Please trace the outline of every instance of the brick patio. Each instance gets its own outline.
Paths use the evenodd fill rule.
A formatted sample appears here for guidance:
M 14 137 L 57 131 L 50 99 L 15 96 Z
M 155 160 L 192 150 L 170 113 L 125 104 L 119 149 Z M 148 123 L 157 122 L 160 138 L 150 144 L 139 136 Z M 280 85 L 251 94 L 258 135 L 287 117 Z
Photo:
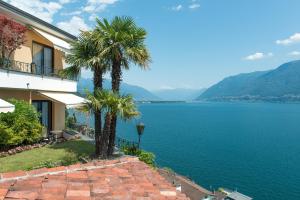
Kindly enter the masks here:
M 126 157 L 116 160 L 99 161 L 85 164 L 79 164 L 63 167 L 52 168 L 48 169 L 44 168 L 27 172 L 21 171 L 0 174 L 0 200 L 11 200 L 15 199 L 30 200 L 98 200 L 153 200 L 163 200 L 172 199 L 184 200 L 188 199 L 185 195 L 179 192 L 168 182 L 154 170 L 136 158 L 130 157 Z

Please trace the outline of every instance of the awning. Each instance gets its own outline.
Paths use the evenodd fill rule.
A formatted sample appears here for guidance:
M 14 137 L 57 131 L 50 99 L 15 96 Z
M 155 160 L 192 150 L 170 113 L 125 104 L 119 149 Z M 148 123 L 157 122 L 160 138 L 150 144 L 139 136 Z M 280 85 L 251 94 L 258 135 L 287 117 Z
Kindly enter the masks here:
M 54 47 L 55 48 L 62 51 L 67 52 L 69 52 L 70 48 L 71 48 L 69 43 L 59 38 L 49 34 L 43 31 L 36 28 L 34 28 L 35 32 L 36 30 L 37 32 L 48 40 L 53 43 Z
M 1 99 L 0 100 L 0 113 L 14 112 L 13 111 L 15 110 L 15 106 L 14 105 L 7 102 Z
M 87 100 L 83 98 L 73 94 L 69 93 L 50 92 L 40 92 L 41 95 L 52 101 L 61 103 L 65 104 L 67 109 L 80 107 L 83 106 L 86 101 Z

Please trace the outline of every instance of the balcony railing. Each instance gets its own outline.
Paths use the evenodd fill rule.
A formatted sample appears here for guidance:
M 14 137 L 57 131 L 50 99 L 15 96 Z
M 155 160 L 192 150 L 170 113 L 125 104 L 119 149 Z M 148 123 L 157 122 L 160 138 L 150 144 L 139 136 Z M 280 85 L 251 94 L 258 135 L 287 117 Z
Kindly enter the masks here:
M 71 76 L 64 76 L 61 69 L 49 68 L 37 66 L 35 63 L 28 63 L 12 60 L 4 59 L 0 58 L 0 69 L 4 69 L 4 70 L 20 72 L 30 74 L 49 77 L 54 77 L 64 79 L 77 81 L 77 77 L 75 76 L 69 77 Z

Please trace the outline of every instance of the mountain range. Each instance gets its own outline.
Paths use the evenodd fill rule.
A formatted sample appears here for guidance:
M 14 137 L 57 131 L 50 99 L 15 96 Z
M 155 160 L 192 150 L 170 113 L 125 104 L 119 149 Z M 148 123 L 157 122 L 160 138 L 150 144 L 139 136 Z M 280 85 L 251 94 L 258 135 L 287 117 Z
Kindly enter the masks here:
M 240 74 L 235 76 L 231 76 L 222 80 L 218 83 L 209 88 L 198 97 L 197 100 L 211 100 L 215 101 L 240 100 L 248 100 L 285 101 L 300 101 L 300 60 L 290 62 L 286 63 L 273 70 L 264 71 Z
M 176 88 L 174 89 L 167 89 L 152 91 L 153 94 L 157 96 L 163 100 L 168 101 L 190 101 L 194 100 L 206 90 L 204 89 L 196 89 L 180 88 Z
M 193 100 L 201 94 L 204 90 L 188 89 L 175 89 L 161 90 L 157 90 L 152 92 L 142 87 L 134 85 L 129 84 L 122 82 L 121 87 L 121 93 L 124 94 L 129 94 L 133 95 L 134 99 L 137 101 L 189 101 Z M 85 94 L 85 90 L 88 89 L 89 91 L 93 91 L 93 87 L 94 88 L 92 79 L 88 78 L 80 78 L 78 82 L 77 90 L 80 94 L 84 95 Z M 103 85 L 104 89 L 111 89 L 111 81 L 109 80 L 104 80 Z
M 122 82 L 120 89 L 122 94 L 129 94 L 133 95 L 134 99 L 137 101 L 157 101 L 161 100 L 161 99 L 153 94 L 149 91 L 143 88 L 138 86 L 132 85 Z M 82 78 L 80 78 L 78 82 L 77 91 L 81 94 L 85 94 L 85 89 L 90 90 L 88 91 L 93 91 L 93 87 L 94 88 L 92 79 Z M 109 80 L 104 80 L 103 85 L 104 88 L 107 89 L 111 89 L 111 81 Z

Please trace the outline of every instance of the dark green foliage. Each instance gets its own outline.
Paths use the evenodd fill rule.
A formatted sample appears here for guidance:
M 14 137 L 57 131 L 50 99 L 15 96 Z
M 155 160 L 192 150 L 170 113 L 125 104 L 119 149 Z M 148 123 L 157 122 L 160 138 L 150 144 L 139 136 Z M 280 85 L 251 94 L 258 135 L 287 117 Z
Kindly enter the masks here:
M 0 113 L 0 143 L 1 147 L 7 147 L 19 145 L 24 144 L 29 144 L 34 143 L 40 140 L 42 135 L 42 126 L 39 121 L 39 114 L 34 107 L 27 102 L 13 99 L 9 101 L 15 105 L 15 111 L 11 113 Z
M 77 118 L 76 117 L 74 112 L 72 116 L 66 115 L 66 119 L 65 124 L 66 128 L 75 129 L 76 127 L 77 122 Z M 67 112 L 66 113 L 67 115 Z
M 142 150 L 141 150 L 140 154 L 138 156 L 140 161 L 142 161 L 149 165 L 153 167 L 155 167 L 155 155 L 153 153 Z
M 155 155 L 153 153 L 149 152 L 139 149 L 135 146 L 124 146 L 121 148 L 124 153 L 124 154 L 133 156 L 137 156 L 138 157 L 140 161 L 142 161 L 151 166 L 153 167 L 157 166 L 155 164 Z

